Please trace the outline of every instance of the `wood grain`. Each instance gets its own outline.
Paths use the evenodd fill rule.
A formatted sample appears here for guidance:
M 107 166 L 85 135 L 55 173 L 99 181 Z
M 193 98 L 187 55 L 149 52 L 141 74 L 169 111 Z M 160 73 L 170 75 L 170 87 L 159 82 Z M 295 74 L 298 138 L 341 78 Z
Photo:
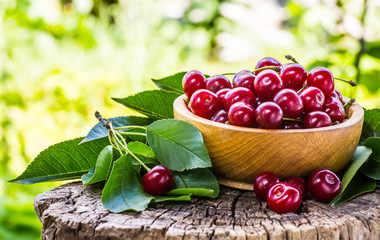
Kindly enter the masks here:
M 256 175 L 264 171 L 274 172 L 281 178 L 292 176 L 298 176 L 305 177 L 318 168 L 326 168 L 336 172 L 341 171 L 351 159 L 358 144 L 363 124 L 364 112 L 360 105 L 354 103 L 349 109 L 347 121 L 333 126 L 313 129 L 280 130 L 249 128 L 228 125 L 210 121 L 192 114 L 187 108 L 185 102 L 187 96 L 181 95 L 174 103 L 174 118 L 190 122 L 199 129 L 203 135 L 205 144 L 213 164 L 213 171 L 218 177 L 220 184 L 241 189 L 251 189 L 253 181 Z
M 196 198 L 190 202 L 157 204 L 140 213 L 130 213 L 114 214 L 109 212 L 101 203 L 100 196 L 103 184 L 84 186 L 80 183 L 71 183 L 38 195 L 35 199 L 34 205 L 37 213 L 43 225 L 41 238 L 50 240 L 71 239 L 106 239 L 110 240 L 131 239 L 249 239 L 303 239 L 345 239 L 380 239 L 380 190 L 356 198 L 347 203 L 333 207 L 308 199 L 303 202 L 299 212 L 280 215 L 275 213 L 268 208 L 266 203 L 258 200 L 251 191 L 239 190 L 222 187 L 220 196 L 215 200 Z

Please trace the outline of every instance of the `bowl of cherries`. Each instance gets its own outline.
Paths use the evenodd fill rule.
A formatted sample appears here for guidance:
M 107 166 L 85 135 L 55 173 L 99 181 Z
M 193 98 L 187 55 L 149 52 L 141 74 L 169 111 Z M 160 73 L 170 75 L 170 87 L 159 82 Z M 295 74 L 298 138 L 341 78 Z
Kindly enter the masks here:
M 266 57 L 257 62 L 254 70 L 243 70 L 235 73 L 231 81 L 224 75 L 215 75 L 207 78 L 199 71 L 193 70 L 186 73 L 182 81 L 185 94 L 177 98 L 174 103 L 174 117 L 191 123 L 201 131 L 213 165 L 213 170 L 217 177 L 220 184 L 241 189 L 251 190 L 254 179 L 260 172 L 272 172 L 280 178 L 285 178 L 293 176 L 306 177 L 314 170 L 322 168 L 337 172 L 341 171 L 352 158 L 359 141 L 363 123 L 364 111 L 360 105 L 342 95 L 335 87 L 333 75 L 329 69 L 322 67 L 316 67 L 309 72 L 301 65 L 295 62 L 282 64 L 274 58 Z

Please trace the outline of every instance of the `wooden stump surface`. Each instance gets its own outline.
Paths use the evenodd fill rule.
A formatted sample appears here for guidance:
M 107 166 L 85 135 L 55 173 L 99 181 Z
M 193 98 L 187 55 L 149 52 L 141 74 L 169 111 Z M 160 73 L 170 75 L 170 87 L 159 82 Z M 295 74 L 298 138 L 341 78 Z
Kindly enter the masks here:
M 175 202 L 155 204 L 141 213 L 126 212 L 121 214 L 110 213 L 102 204 L 100 198 L 102 185 L 84 186 L 80 183 L 70 183 L 38 195 L 35 199 L 34 207 L 43 225 L 41 239 L 138 239 L 269 239 L 372 239 L 376 240 L 380 239 L 380 190 L 363 195 L 343 204 L 333 207 L 308 199 L 304 201 L 299 212 L 280 215 L 275 213 L 269 209 L 266 203 L 258 200 L 252 191 L 245 191 L 222 187 L 220 195 L 217 199 L 213 200 L 201 198 L 195 198 L 190 202 Z

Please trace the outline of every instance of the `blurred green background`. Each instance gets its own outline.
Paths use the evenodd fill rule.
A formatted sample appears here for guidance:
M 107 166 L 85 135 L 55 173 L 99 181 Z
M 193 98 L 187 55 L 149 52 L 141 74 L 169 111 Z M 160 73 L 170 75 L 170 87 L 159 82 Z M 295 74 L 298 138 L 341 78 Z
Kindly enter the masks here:
M 361 105 L 367 108 L 380 107 L 380 2 L 376 0 L 321 1 L 249 0 L 138 0 L 106 0 L 60 0 L 0 0 L 0 97 L 0 239 L 39 239 L 42 226 L 35 214 L 32 201 L 36 195 L 54 187 L 58 183 L 49 183 L 26 186 L 6 182 L 21 173 L 39 152 L 50 145 L 63 140 L 83 136 L 97 121 L 93 116 L 94 110 L 99 110 L 106 117 L 130 114 L 125 108 L 111 101 L 109 97 L 123 97 L 154 86 L 149 79 L 163 77 L 180 71 L 196 69 L 211 75 L 253 68 L 258 60 L 266 56 L 271 56 L 285 62 L 284 54 L 292 54 L 309 70 L 315 66 L 325 66 L 331 69 L 335 76 L 353 80 L 359 83 L 359 87 L 353 88 L 340 82 L 335 83 L 344 95 L 356 98 Z

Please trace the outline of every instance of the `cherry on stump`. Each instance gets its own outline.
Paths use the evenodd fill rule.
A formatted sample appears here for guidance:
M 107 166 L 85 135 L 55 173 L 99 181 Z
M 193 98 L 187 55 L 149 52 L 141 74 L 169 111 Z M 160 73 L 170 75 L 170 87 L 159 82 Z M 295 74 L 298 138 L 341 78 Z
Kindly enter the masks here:
M 190 202 L 181 202 L 153 204 L 146 210 L 140 213 L 126 212 L 119 214 L 110 213 L 101 203 L 102 183 L 84 187 L 81 183 L 70 183 L 38 195 L 35 199 L 34 206 L 38 216 L 43 224 L 41 239 L 153 239 L 157 240 L 164 239 L 380 239 L 380 189 L 372 193 L 362 195 L 346 203 L 331 208 L 326 204 L 317 202 L 309 198 L 303 202 L 299 212 L 280 215 L 269 209 L 266 202 L 258 200 L 252 191 L 239 190 L 223 187 L 218 198 L 213 200 L 199 198 L 195 198 Z

